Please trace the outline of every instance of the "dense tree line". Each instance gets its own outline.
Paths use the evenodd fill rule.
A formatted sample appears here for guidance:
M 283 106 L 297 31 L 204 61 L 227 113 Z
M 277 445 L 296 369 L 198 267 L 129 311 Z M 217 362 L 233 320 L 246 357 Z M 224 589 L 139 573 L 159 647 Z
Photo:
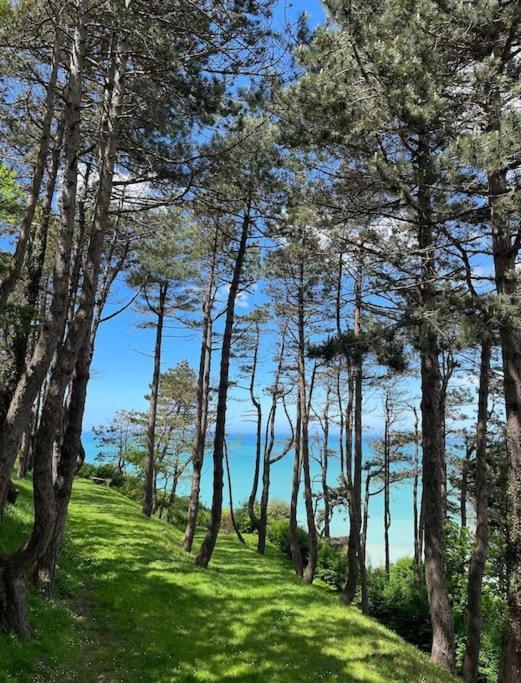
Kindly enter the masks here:
M 51 595 L 74 479 L 85 458 L 82 435 L 87 390 L 98 328 L 119 312 L 105 312 L 113 283 L 123 282 L 131 305 L 155 336 L 147 412 L 120 412 L 96 433 L 101 457 L 111 463 L 111 478 L 126 477 L 128 493 L 141 499 L 143 512 L 185 524 L 183 548 L 204 568 L 210 563 L 220 529 L 230 524 L 238 534 L 255 533 L 259 554 L 270 539 L 291 557 L 296 574 L 307 584 L 328 574 L 343 600 L 385 620 L 412 640 L 415 636 L 389 607 L 405 584 L 419 626 L 417 644 L 430 648 L 433 661 L 473 682 L 485 673 L 507 683 L 521 679 L 521 350 L 518 276 L 521 142 L 519 107 L 521 9 L 519 3 L 503 0 L 324 2 L 328 21 L 311 33 L 301 17 L 289 38 L 275 34 L 270 0 L 214 3 L 70 0 L 62 2 L 1 2 L 0 109 L 3 161 L 0 167 L 0 219 L 5 237 L 0 272 L 1 375 L 0 394 L 0 514 L 17 498 L 13 475 L 33 477 L 34 526 L 20 549 L 0 554 L 0 622 L 6 631 L 29 636 L 26 586 L 29 576 L 47 596 Z M 249 403 L 255 434 L 251 487 L 245 507 L 234 510 L 226 412 L 240 394 Z M 392 493 L 409 482 L 414 559 L 392 564 Z M 161 367 L 167 327 L 171 318 L 199 335 L 199 366 Z M 383 572 L 368 568 L 368 534 L 375 497 L 383 499 Z M 272 469 L 282 460 L 292 463 L 284 518 L 276 520 L 270 495 Z M 364 436 L 369 406 L 378 404 L 381 430 L 369 448 Z M 346 516 L 347 560 L 334 549 L 332 524 Z M 203 465 L 211 457 L 212 497 L 209 509 L 200 506 Z M 203 523 L 206 532 L 200 548 L 194 549 L 195 530 Z M 490 605 L 502 626 L 491 636 Z M 180 479 L 187 480 L 188 497 L 179 495 Z

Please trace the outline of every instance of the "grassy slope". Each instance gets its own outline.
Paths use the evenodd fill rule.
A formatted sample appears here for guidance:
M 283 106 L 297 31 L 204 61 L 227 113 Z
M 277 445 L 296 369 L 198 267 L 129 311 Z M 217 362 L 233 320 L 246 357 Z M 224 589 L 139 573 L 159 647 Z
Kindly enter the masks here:
M 443 682 L 453 680 L 431 666 L 425 657 L 373 621 L 362 616 L 355 608 L 344 608 L 327 588 L 319 586 L 305 587 L 293 576 L 287 560 L 272 549 L 264 559 L 231 537 L 221 537 L 211 569 L 195 569 L 192 558 L 180 551 L 181 532 L 157 520 L 143 519 L 136 505 L 118 494 L 85 481 L 77 481 L 71 510 L 67 546 L 62 558 L 57 589 L 59 598 L 49 605 L 32 595 L 32 620 L 37 629 L 35 639 L 24 645 L 0 635 L 0 680 L 29 681 L 133 682 L 208 681 L 274 682 L 333 681 L 379 683 Z M 29 488 L 22 482 L 23 497 L 15 509 L 11 509 L 2 547 L 14 544 L 21 528 L 29 524 Z

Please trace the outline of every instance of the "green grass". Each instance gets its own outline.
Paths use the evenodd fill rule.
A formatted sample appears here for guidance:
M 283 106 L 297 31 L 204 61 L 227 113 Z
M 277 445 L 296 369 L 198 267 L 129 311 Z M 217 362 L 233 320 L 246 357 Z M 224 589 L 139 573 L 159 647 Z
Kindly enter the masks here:
M 194 567 L 193 558 L 181 552 L 181 531 L 157 520 L 144 519 L 136 505 L 116 492 L 79 480 L 75 486 L 65 550 L 61 558 L 56 600 L 48 604 L 33 594 L 31 601 L 31 621 L 36 629 L 33 641 L 22 643 L 0 635 L 0 681 L 79 681 L 83 683 L 231 681 L 273 683 L 333 681 L 376 683 L 438 683 L 454 680 L 431 665 L 426 657 L 372 620 L 362 616 L 356 609 L 340 606 L 337 596 L 324 586 L 306 587 L 293 576 L 289 562 L 272 548 L 264 558 L 241 546 L 233 536 L 221 536 L 211 567 L 205 571 Z M 10 512 L 2 538 L 2 550 L 15 545 L 22 529 L 30 523 L 30 497 L 28 484 L 22 482 L 22 499 Z

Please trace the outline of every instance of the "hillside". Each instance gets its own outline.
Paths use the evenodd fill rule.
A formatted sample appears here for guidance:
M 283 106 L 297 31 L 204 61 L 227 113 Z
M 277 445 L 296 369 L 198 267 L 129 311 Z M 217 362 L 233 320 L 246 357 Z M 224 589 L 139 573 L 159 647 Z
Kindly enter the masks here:
M 451 680 L 413 648 L 353 608 L 342 608 L 336 596 L 323 586 L 304 587 L 293 575 L 287 560 L 272 549 L 264 559 L 249 548 L 242 547 L 233 537 L 222 536 L 211 569 L 201 571 L 180 549 L 181 532 L 160 521 L 143 518 L 135 504 L 115 492 L 84 481 L 76 481 L 66 547 L 62 557 L 55 601 L 49 605 L 32 595 L 31 621 L 37 627 L 36 638 L 24 645 L 0 636 L 0 670 L 8 681 L 71 681 L 112 683 L 138 681 L 162 682 L 231 681 L 252 682 L 351 681 L 359 683 L 440 682 Z M 10 509 L 5 538 L 13 546 L 22 527 L 29 523 L 30 490 L 23 481 L 20 504 Z

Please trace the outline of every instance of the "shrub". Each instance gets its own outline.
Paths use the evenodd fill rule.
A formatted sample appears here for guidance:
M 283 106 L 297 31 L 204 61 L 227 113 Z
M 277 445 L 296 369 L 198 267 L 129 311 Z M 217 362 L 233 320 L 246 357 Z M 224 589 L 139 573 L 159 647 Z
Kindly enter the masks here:
M 289 528 L 289 520 L 280 519 L 272 522 L 268 525 L 267 534 L 269 540 L 282 552 L 289 557 L 291 558 Z M 300 548 L 305 562 L 307 561 L 309 550 L 309 537 L 307 532 L 302 527 L 298 527 L 298 535 Z
M 220 532 L 230 534 L 234 532 L 234 530 L 231 518 L 230 510 L 226 508 L 223 508 L 221 516 Z
M 412 558 L 402 558 L 392 565 L 388 576 L 383 568 L 373 569 L 368 570 L 368 586 L 370 609 L 370 614 L 411 643 L 426 651 L 430 649 L 432 635 L 425 581 L 416 582 L 414 578 L 414 564 Z
M 268 507 L 267 512 L 268 522 L 272 522 L 280 520 L 289 520 L 290 516 L 290 505 L 286 501 L 274 499 L 268 503 Z
M 346 580 L 348 563 L 346 553 L 342 550 L 332 545 L 327 541 L 321 541 L 319 547 L 317 563 L 317 576 L 337 590 L 341 590 Z

